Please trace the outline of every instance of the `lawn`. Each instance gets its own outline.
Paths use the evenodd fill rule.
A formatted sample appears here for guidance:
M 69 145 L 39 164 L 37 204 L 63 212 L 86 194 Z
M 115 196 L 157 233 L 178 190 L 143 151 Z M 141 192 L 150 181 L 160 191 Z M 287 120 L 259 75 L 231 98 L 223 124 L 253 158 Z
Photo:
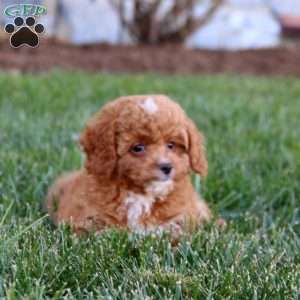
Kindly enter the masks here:
M 50 73 L 36 75 L 0 74 L 0 298 L 15 299 L 74 299 L 296 299 L 300 297 L 300 125 L 300 88 L 299 79 L 287 78 L 264 78 L 229 76 L 178 76 L 174 77 L 154 75 L 96 75 L 55 71 Z M 190 237 L 184 237 L 177 248 L 172 248 L 167 237 L 141 237 L 111 230 L 100 236 L 94 235 L 80 239 L 72 235 L 67 228 L 54 229 L 40 207 L 48 187 L 56 176 L 64 171 L 79 168 L 84 159 L 79 150 L 77 138 L 89 116 L 104 103 L 122 94 L 163 93 L 170 95 L 182 105 L 206 135 L 209 166 L 209 176 L 201 182 L 201 192 L 215 213 L 219 213 L 227 220 L 228 226 L 224 231 L 209 225 Z

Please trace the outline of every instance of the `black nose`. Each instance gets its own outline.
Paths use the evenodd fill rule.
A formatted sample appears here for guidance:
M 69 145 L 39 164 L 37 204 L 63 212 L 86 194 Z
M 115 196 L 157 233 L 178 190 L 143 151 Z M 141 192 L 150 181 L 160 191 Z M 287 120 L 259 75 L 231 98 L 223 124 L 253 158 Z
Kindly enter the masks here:
M 160 170 L 166 175 L 169 175 L 172 169 L 172 165 L 169 163 L 163 163 L 159 165 Z

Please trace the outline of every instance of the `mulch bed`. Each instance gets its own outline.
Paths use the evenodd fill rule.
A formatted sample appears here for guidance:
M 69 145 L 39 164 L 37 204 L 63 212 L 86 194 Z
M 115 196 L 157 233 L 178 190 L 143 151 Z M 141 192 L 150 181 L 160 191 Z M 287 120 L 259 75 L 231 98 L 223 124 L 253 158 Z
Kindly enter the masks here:
M 175 73 L 180 74 L 213 73 L 237 73 L 263 75 L 289 75 L 300 76 L 300 44 L 287 45 L 279 48 L 273 49 L 238 51 L 231 52 L 226 51 L 190 50 L 178 45 L 165 45 L 160 47 L 154 46 L 124 46 L 98 45 L 77 47 L 50 39 L 43 39 L 39 47 L 34 49 L 26 47 L 22 47 L 18 49 L 14 49 L 9 46 L 8 40 L 0 42 L 0 69 L 9 70 L 17 70 L 28 72 L 44 71 L 54 68 L 61 68 L 71 70 L 78 69 L 91 71 L 95 72 L 99 71 L 118 72 L 157 72 L 171 74 Z

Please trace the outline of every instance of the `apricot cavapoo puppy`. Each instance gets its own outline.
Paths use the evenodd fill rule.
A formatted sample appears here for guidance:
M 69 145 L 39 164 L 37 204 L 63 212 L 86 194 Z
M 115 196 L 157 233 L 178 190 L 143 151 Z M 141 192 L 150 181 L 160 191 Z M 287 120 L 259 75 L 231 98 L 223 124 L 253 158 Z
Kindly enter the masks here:
M 138 233 L 169 232 L 177 235 L 181 233 L 187 224 L 200 224 L 211 220 L 211 211 L 194 189 L 190 177 L 191 170 L 202 176 L 207 175 L 207 162 L 205 153 L 203 137 L 194 124 L 186 115 L 179 105 L 163 95 L 150 95 L 148 96 L 134 96 L 122 97 L 106 105 L 90 120 L 81 136 L 80 142 L 86 154 L 86 160 L 85 167 L 81 170 L 67 174 L 59 178 L 49 191 L 45 206 L 55 224 L 68 223 L 76 233 L 84 233 L 92 230 L 100 231 L 108 227 L 116 227 L 125 228 Z

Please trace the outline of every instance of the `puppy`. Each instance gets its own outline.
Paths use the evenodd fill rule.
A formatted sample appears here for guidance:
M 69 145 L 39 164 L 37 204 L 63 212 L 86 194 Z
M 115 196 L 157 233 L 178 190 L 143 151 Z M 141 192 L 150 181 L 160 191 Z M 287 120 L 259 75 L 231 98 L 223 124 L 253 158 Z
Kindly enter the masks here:
M 52 219 L 55 224 L 64 223 L 70 224 L 74 231 L 79 234 L 93 230 L 100 231 L 108 227 L 117 227 L 144 234 L 155 232 L 167 231 L 177 236 L 192 224 L 197 225 L 211 220 L 211 211 L 194 189 L 190 178 L 191 170 L 204 177 L 207 173 L 207 162 L 205 154 L 203 137 L 194 124 L 186 115 L 179 105 L 163 95 L 150 95 L 148 96 L 134 96 L 122 97 L 104 106 L 88 123 L 80 138 L 80 142 L 86 155 L 85 167 L 81 170 L 60 177 L 49 190 L 45 205 Z

